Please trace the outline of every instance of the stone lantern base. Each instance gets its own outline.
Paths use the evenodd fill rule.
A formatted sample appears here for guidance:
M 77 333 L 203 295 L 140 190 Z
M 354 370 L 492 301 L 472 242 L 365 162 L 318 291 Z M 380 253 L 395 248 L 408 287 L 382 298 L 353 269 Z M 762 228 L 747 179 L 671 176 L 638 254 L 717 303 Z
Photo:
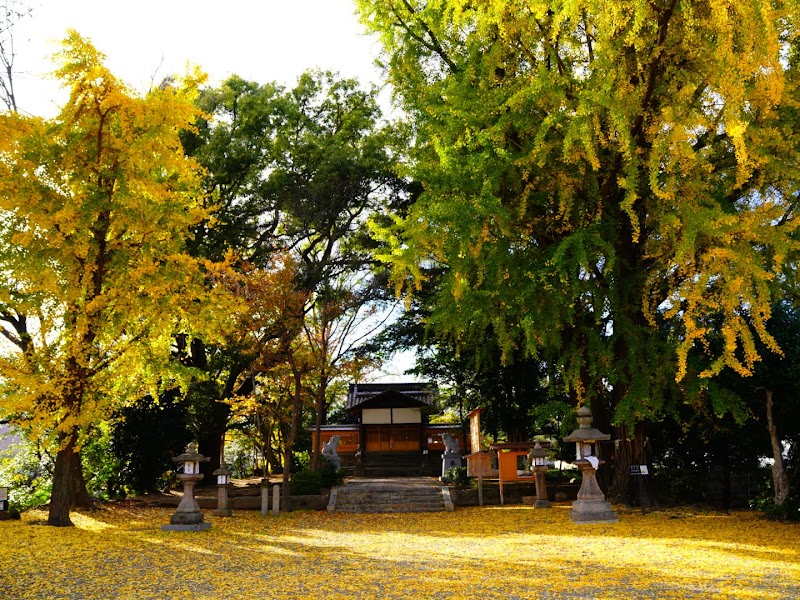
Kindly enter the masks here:
M 200 474 L 189 475 L 187 474 L 178 474 L 178 479 L 182 481 L 184 486 L 184 494 L 175 512 L 170 518 L 170 525 L 161 525 L 161 530 L 166 531 L 203 531 L 211 528 L 211 523 L 204 522 L 204 517 L 194 496 L 194 485 L 204 477 Z
M 176 524 L 162 525 L 161 528 L 162 531 L 204 531 L 210 529 L 212 526 L 212 524 L 207 522 L 196 524 L 185 524 L 187 525 Z
M 211 528 L 212 524 L 208 522 L 204 522 L 204 518 L 202 513 L 198 511 L 196 512 L 177 512 L 170 516 L 170 524 L 161 526 L 162 531 L 203 531 Z
M 576 500 L 573 504 L 569 514 L 571 521 L 578 523 L 611 523 L 618 522 L 618 516 L 612 509 L 610 504 L 604 500 Z
M 576 500 L 572 505 L 569 515 L 572 521 L 578 523 L 611 523 L 618 522 L 618 517 L 606 500 L 596 480 L 594 467 L 588 460 L 579 460 L 574 463 L 579 467 L 583 480 Z

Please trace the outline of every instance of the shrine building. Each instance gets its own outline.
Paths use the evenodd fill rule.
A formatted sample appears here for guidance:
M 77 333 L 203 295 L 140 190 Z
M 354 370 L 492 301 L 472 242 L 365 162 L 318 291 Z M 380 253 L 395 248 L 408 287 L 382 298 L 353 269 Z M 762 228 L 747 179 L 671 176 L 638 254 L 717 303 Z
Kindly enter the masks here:
M 383 477 L 396 476 L 440 475 L 444 445 L 442 434 L 449 433 L 458 440 L 463 453 L 468 453 L 464 433 L 459 425 L 429 424 L 430 416 L 439 413 L 436 404 L 437 388 L 428 383 L 387 383 L 349 384 L 346 408 L 354 417 L 355 424 L 323 425 L 320 434 L 322 445 L 336 435 L 340 437 L 337 453 L 341 459 L 343 469 L 355 475 Z

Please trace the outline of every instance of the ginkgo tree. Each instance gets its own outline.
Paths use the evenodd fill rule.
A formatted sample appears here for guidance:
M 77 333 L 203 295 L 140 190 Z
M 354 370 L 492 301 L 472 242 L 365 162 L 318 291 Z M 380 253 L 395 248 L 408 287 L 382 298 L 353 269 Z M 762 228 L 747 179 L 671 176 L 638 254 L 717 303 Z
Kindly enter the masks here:
M 190 258 L 183 247 L 192 227 L 208 216 L 200 203 L 200 169 L 184 152 L 178 135 L 199 117 L 192 99 L 203 76 L 192 72 L 182 80 L 139 95 L 117 80 L 103 64 L 104 56 L 76 32 L 70 31 L 64 42 L 56 75 L 70 91 L 68 102 L 53 121 L 7 113 L 0 116 L 0 323 L 4 343 L 0 363 L 0 412 L 36 439 L 50 439 L 56 450 L 49 519 L 51 525 L 70 525 L 69 508 L 87 500 L 79 453 L 92 426 L 127 399 L 175 382 L 179 374 L 169 356 L 175 333 L 214 339 L 236 307 L 224 283 L 226 265 Z
M 779 282 L 794 279 L 800 139 L 796 116 L 798 3 L 742 0 L 580 0 L 574 1 L 358 0 L 364 22 L 382 37 L 387 68 L 399 102 L 413 123 L 417 142 L 409 173 L 425 189 L 407 216 L 383 234 L 399 285 L 412 294 L 432 264 L 445 270 L 430 322 L 457 344 L 481 339 L 488 330 L 500 340 L 507 360 L 518 349 L 557 365 L 576 402 L 594 401 L 597 418 L 604 414 L 617 425 L 613 497 L 625 497 L 629 465 L 646 461 L 647 423 L 661 418 L 668 387 L 697 375 L 709 378 L 728 368 L 747 375 L 759 360 L 756 339 L 770 352 L 779 351 L 766 326 Z

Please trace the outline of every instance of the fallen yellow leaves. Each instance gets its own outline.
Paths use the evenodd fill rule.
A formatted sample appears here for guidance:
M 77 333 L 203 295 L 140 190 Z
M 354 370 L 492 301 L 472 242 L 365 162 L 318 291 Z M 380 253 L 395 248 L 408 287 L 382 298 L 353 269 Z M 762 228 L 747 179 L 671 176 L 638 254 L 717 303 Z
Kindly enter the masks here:
M 459 509 L 453 513 L 391 514 L 329 514 L 325 512 L 299 512 L 263 517 L 256 511 L 236 512 L 229 520 L 206 515 L 214 527 L 206 532 L 162 532 L 159 526 L 169 521 L 170 510 L 114 506 L 89 513 L 73 513 L 74 528 L 43 527 L 44 513 L 27 513 L 21 522 L 0 522 L 0 534 L 6 543 L 0 575 L 0 598 L 172 598 L 184 595 L 196 598 L 576 598 L 681 598 L 792 599 L 800 597 L 800 525 L 765 521 L 756 513 L 659 512 L 647 515 L 622 510 L 620 523 L 605 525 L 575 525 L 568 519 L 566 504 L 547 510 L 516 506 Z

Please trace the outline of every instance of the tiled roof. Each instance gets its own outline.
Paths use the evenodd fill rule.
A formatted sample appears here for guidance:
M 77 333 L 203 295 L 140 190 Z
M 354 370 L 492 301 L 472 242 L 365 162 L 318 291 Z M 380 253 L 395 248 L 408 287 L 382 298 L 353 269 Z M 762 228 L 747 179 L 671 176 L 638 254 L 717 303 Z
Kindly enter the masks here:
M 346 409 L 350 410 L 379 395 L 391 392 L 405 396 L 418 403 L 430 406 L 433 402 L 437 391 L 436 387 L 426 383 L 414 382 L 408 383 L 376 383 L 350 384 L 347 399 Z

